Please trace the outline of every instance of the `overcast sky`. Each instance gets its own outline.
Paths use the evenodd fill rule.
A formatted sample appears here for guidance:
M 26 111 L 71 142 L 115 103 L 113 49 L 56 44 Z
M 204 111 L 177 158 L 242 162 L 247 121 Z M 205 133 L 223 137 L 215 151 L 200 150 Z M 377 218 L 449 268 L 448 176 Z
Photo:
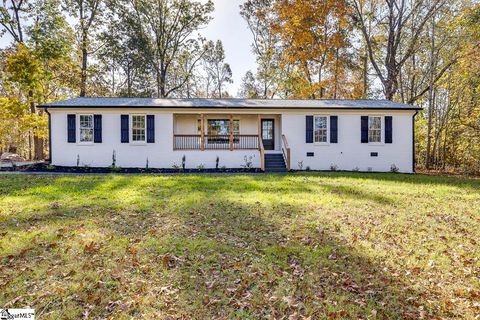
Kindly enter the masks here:
M 215 7 L 215 11 L 213 15 L 213 19 L 208 26 L 199 32 L 208 39 L 215 41 L 219 39 L 223 42 L 226 54 L 226 62 L 229 63 L 232 69 L 234 83 L 228 86 L 228 91 L 231 95 L 236 96 L 241 83 L 241 79 L 248 70 L 254 71 L 256 67 L 254 55 L 251 50 L 252 37 L 246 23 L 239 13 L 239 6 L 245 0 L 213 0 Z M 0 47 L 5 47 L 10 43 L 11 39 L 5 34 L 0 40 Z

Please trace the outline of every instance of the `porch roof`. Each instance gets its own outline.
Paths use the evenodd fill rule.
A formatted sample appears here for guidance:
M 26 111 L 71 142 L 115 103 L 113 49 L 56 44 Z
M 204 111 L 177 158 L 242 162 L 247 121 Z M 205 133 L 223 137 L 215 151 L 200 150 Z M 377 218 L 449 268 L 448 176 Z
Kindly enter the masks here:
M 145 98 L 126 98 L 88 97 L 80 97 L 61 101 L 39 105 L 40 108 L 156 108 L 179 109 L 189 109 L 193 108 L 206 109 L 362 109 L 371 110 L 375 109 L 404 110 L 417 110 L 422 109 L 417 106 L 399 103 L 386 100 L 375 100 L 371 99 L 359 100 L 337 99 L 302 100 L 284 99 L 242 99 L 238 98 L 224 99 L 207 99 L 203 98 L 185 99 L 167 99 Z

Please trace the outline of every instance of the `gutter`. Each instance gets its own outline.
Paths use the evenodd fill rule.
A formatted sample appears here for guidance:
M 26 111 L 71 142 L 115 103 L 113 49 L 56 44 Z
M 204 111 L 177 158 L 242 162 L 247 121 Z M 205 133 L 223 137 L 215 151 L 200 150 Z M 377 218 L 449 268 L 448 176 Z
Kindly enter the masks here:
M 415 118 L 419 111 L 417 110 L 412 117 L 412 172 L 415 173 L 416 173 L 416 167 L 415 148 Z
M 44 107 L 44 111 L 47 113 L 48 117 L 48 124 L 49 140 L 48 142 L 49 146 L 49 162 L 51 165 L 52 161 L 52 142 L 51 125 L 51 115 L 49 111 L 48 112 L 48 107 Z

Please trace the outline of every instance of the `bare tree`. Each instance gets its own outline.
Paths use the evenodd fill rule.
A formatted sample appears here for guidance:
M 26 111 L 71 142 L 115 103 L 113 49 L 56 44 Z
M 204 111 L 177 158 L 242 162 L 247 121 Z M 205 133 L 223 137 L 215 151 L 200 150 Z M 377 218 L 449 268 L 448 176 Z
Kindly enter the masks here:
M 222 42 L 219 40 L 214 44 L 213 41 L 208 41 L 207 46 L 208 50 L 204 58 L 205 62 L 205 66 L 207 73 L 207 77 L 212 79 L 216 87 L 216 97 L 222 98 L 224 83 L 232 83 L 232 72 L 229 64 L 225 62 L 225 54 Z
M 370 61 L 375 71 L 383 86 L 384 95 L 386 99 L 392 100 L 397 92 L 398 88 L 398 79 L 402 68 L 406 62 L 418 49 L 418 44 L 420 37 L 424 31 L 427 23 L 431 18 L 444 4 L 446 0 L 432 0 L 434 1 L 421 0 L 410 2 L 406 0 L 384 0 L 382 5 L 375 6 L 375 12 L 369 12 L 366 5 L 368 1 L 356 0 L 352 0 L 352 6 L 361 31 L 367 46 L 368 53 Z M 370 15 L 376 16 L 376 24 L 374 27 L 378 32 L 371 34 L 369 31 L 369 26 L 365 18 Z M 380 42 L 379 38 L 386 39 Z M 413 17 L 415 20 L 411 24 Z M 381 54 L 377 51 L 381 49 Z
M 23 24 L 25 19 L 26 18 L 21 16 L 27 13 L 28 15 L 32 8 L 32 4 L 24 0 L 4 0 L 0 7 L 0 24 L 4 30 L 0 30 L 0 37 L 5 32 L 10 35 L 13 39 L 15 43 L 24 43 L 24 28 Z
M 194 32 L 205 26 L 211 19 L 210 14 L 214 9 L 213 4 L 210 0 L 205 3 L 188 0 L 127 0 L 133 12 L 133 17 L 148 43 L 145 53 L 156 75 L 157 97 L 167 97 L 186 84 L 196 65 L 204 55 L 207 50 L 202 45 L 203 39 L 193 37 Z M 179 81 L 177 75 L 173 76 L 172 72 L 179 56 L 181 56 L 186 52 L 191 53 L 189 67 Z

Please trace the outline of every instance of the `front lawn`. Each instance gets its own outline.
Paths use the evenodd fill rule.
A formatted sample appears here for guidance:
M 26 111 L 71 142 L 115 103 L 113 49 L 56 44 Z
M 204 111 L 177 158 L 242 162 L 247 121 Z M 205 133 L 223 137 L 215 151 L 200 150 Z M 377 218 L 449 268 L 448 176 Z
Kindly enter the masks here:
M 475 319 L 480 312 L 480 180 L 416 175 L 343 173 L 313 173 L 284 175 L 200 175 L 143 176 L 115 175 L 89 176 L 26 176 L 0 175 L 0 307 L 35 307 L 38 319 L 160 318 L 207 319 L 216 318 L 335 319 L 456 318 Z

